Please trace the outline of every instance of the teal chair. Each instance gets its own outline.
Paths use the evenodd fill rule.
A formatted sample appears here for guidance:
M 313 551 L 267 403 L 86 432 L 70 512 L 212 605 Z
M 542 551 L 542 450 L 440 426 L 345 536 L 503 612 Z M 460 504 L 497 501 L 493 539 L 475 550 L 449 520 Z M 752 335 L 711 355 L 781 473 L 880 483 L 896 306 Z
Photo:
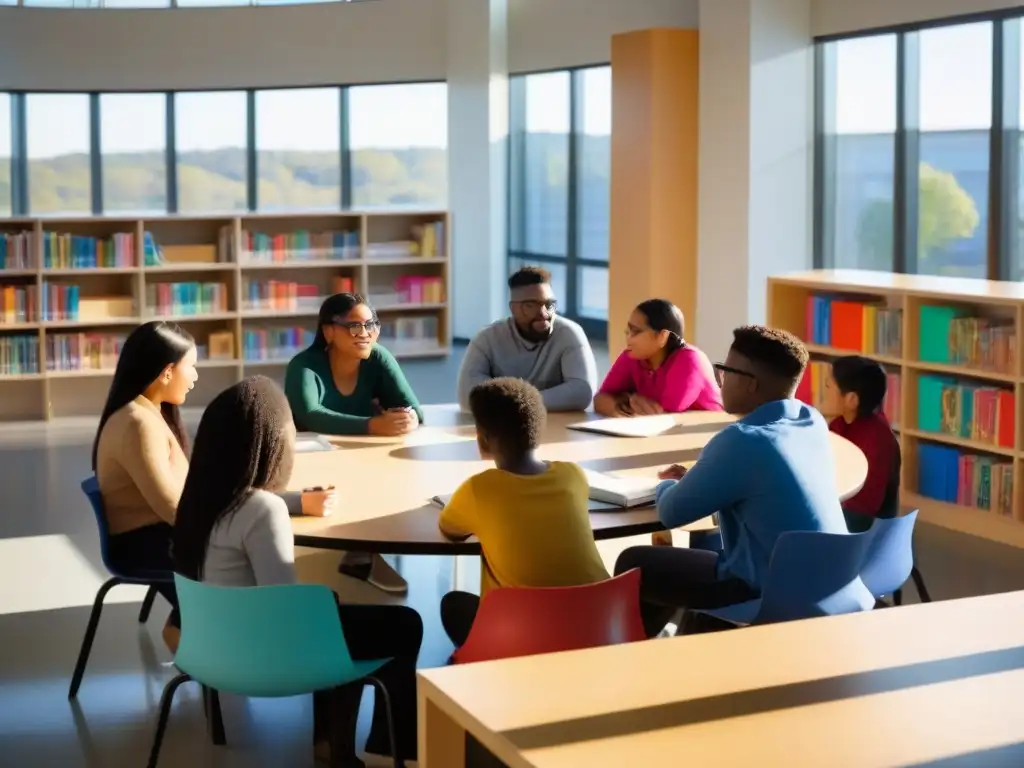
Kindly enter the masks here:
M 371 675 L 391 659 L 353 661 L 345 640 L 333 591 L 322 585 L 290 585 L 259 587 L 223 587 L 200 583 L 175 574 L 183 631 L 174 664 L 182 672 L 166 684 L 161 698 L 159 716 L 148 768 L 156 768 L 162 742 L 175 692 L 184 682 L 197 681 L 213 693 L 205 698 L 215 733 L 214 742 L 224 743 L 216 692 L 227 692 L 249 697 L 272 698 L 335 690 L 360 681 L 375 687 L 387 713 L 390 741 L 395 752 L 395 728 L 389 695 L 384 685 Z M 400 767 L 403 763 L 396 758 L 393 765 Z

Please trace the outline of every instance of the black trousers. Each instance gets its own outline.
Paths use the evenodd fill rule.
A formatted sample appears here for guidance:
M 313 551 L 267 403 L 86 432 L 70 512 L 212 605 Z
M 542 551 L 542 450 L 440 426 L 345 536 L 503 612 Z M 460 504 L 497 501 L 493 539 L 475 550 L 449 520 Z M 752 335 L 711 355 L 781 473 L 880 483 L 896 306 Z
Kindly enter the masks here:
M 123 575 L 138 578 L 145 578 L 158 571 L 172 576 L 173 568 L 171 556 L 172 526 L 166 523 L 158 523 L 110 536 L 108 542 L 109 558 L 113 567 Z M 172 605 L 172 612 L 168 620 L 171 625 L 180 628 L 180 619 L 177 596 L 173 580 L 155 585 L 160 593 Z
M 423 624 L 418 612 L 406 606 L 339 604 L 339 613 L 346 642 L 354 660 L 367 660 L 391 657 L 392 659 L 374 674 L 386 687 L 391 701 L 395 723 L 398 756 L 406 760 L 415 760 L 417 752 L 417 719 L 416 664 L 423 636 Z M 353 684 L 338 692 L 320 692 L 314 695 L 314 740 L 326 739 L 330 728 L 343 728 L 354 755 L 355 731 L 363 684 Z M 370 731 L 366 744 L 366 751 L 375 754 L 394 755 L 389 739 L 385 709 L 381 701 L 375 700 Z M 333 695 L 336 708 L 330 707 Z M 331 717 L 332 708 L 337 716 Z
M 658 635 L 678 609 L 713 609 L 744 602 L 760 595 L 740 579 L 719 579 L 717 572 L 718 552 L 662 546 L 639 546 L 629 548 L 622 552 L 616 562 L 614 570 L 616 575 L 635 568 L 641 569 L 641 612 L 646 633 L 650 638 Z
M 452 643 L 458 648 L 465 643 L 478 610 L 481 597 L 477 595 L 461 591 L 453 591 L 448 593 L 441 599 L 440 612 L 442 624 Z

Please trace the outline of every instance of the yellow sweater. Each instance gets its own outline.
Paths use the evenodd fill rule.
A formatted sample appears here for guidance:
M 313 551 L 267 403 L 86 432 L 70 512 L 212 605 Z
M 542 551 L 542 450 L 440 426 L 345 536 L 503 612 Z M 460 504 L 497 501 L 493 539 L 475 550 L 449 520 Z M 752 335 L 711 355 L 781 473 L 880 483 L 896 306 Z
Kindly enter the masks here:
M 96 473 L 106 512 L 110 533 L 114 535 L 161 522 L 173 524 L 188 469 L 188 460 L 156 405 L 141 395 L 111 415 L 102 430 L 97 448 Z

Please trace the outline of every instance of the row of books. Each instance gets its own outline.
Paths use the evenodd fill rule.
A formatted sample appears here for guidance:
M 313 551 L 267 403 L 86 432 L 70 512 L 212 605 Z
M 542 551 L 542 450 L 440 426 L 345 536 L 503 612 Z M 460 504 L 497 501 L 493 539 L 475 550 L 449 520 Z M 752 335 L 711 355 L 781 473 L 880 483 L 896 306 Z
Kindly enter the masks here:
M 123 268 L 137 266 L 135 235 L 131 233 L 116 233 L 106 239 L 45 231 L 42 235 L 43 245 L 43 264 L 44 268 L 65 269 L 90 268 Z
M 807 297 L 805 338 L 813 344 L 828 346 L 856 353 L 901 356 L 902 344 L 902 310 L 879 304 L 853 301 L 827 296 L 815 295 Z
M 394 340 L 403 341 L 427 341 L 436 342 L 438 338 L 438 318 L 434 316 L 414 316 L 410 317 L 400 317 L 382 320 L 380 335 L 382 341 Z
M 1010 461 L 964 452 L 953 447 L 922 443 L 918 447 L 918 490 L 921 495 L 949 503 L 962 505 L 995 512 L 1003 516 L 1012 517 L 1013 468 Z
M 34 322 L 37 315 L 37 289 L 35 285 L 4 284 L 0 289 L 0 325 L 17 323 Z
M 1013 449 L 1015 443 L 1015 396 L 1012 391 L 998 388 L 974 385 L 936 376 L 921 376 L 918 381 L 918 428 L 923 431 L 941 433 L 974 441 Z
M 412 275 L 399 277 L 395 282 L 395 288 L 401 299 L 400 303 L 443 303 L 445 299 L 445 283 L 442 277 L 434 276 L 418 276 Z
M 247 230 L 242 232 L 241 263 L 283 263 L 291 261 L 334 260 L 359 259 L 360 254 L 360 231 L 316 232 L 300 230 L 287 233 L 271 235 Z
M 69 284 L 59 284 L 47 282 L 43 284 L 41 307 L 41 318 L 45 321 L 79 320 L 80 290 L 79 285 Z
M 919 354 L 920 361 L 959 365 L 1010 374 L 1015 373 L 1016 351 L 1016 334 L 1012 321 L 1005 319 L 995 319 L 967 316 L 967 310 L 958 307 L 938 306 L 922 306 L 920 317 Z
M 39 348 L 37 335 L 10 335 L 8 336 L 0 336 L 0 374 L 5 376 L 31 374 L 39 373 Z
M 409 239 L 384 242 L 372 242 L 367 244 L 365 250 L 365 259 L 397 259 L 414 257 L 431 258 L 443 257 L 446 255 L 445 228 L 443 220 L 412 226 Z
M 242 345 L 243 359 L 247 361 L 287 360 L 312 344 L 314 337 L 314 331 L 300 327 L 245 330 L 242 335 Z
M 46 335 L 46 366 L 48 371 L 112 370 L 115 366 L 126 337 L 122 334 L 102 333 L 62 333 Z
M 827 400 L 827 391 L 826 383 L 831 374 L 831 363 L 824 361 L 811 361 L 797 390 L 796 397 L 802 401 L 814 407 L 830 419 L 840 414 L 830 412 L 835 409 Z M 900 425 L 901 376 L 899 372 L 887 371 L 887 388 L 883 406 L 883 411 L 890 424 L 896 426 Z
M 243 307 L 249 310 L 276 310 L 285 311 L 309 308 L 316 309 L 321 301 L 321 290 L 317 285 L 305 284 L 289 281 L 267 280 L 250 280 L 243 285 Z
M 14 233 L 0 233 L 0 270 L 27 270 L 35 268 L 35 260 L 33 248 L 32 232 L 18 232 Z
M 228 286 L 224 283 L 186 282 L 148 284 L 146 288 L 146 305 L 151 316 L 195 315 L 228 312 Z

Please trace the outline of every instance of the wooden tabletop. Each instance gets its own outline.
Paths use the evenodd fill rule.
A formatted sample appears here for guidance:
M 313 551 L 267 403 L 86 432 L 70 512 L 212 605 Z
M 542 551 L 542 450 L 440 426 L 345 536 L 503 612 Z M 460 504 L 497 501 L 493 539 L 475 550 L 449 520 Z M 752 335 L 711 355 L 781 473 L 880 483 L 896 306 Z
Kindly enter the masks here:
M 699 766 L 756 766 L 882 768 L 892 766 L 1024 766 L 1024 721 L 1018 703 L 1024 680 L 1024 591 L 992 596 L 877 610 L 872 612 L 572 652 L 420 671 L 420 765 L 435 768 L 462 767 L 464 735 L 467 731 L 512 768 L 576 768 L 580 766 L 659 766 L 680 761 Z
M 472 419 L 453 405 L 426 406 L 424 426 L 402 438 L 349 437 L 329 438 L 336 451 L 298 454 L 289 489 L 333 484 L 339 489 L 338 509 L 328 518 L 293 518 L 297 546 L 399 554 L 479 554 L 479 543 L 474 539 L 456 543 L 443 538 L 437 526 L 439 508 L 429 502 L 430 497 L 452 493 L 466 478 L 494 465 L 479 458 Z M 651 476 L 669 463 L 693 463 L 703 447 L 732 417 L 722 413 L 692 412 L 677 415 L 675 429 L 656 437 L 620 438 L 567 429 L 567 425 L 598 417 L 580 412 L 549 415 L 540 455 L 547 460 L 571 460 L 591 470 Z M 663 529 L 652 506 L 625 510 L 607 505 L 595 505 L 590 516 L 596 539 L 624 537 Z M 859 449 L 834 434 L 832 442 L 841 497 L 846 499 L 862 487 L 867 472 L 866 459 Z

